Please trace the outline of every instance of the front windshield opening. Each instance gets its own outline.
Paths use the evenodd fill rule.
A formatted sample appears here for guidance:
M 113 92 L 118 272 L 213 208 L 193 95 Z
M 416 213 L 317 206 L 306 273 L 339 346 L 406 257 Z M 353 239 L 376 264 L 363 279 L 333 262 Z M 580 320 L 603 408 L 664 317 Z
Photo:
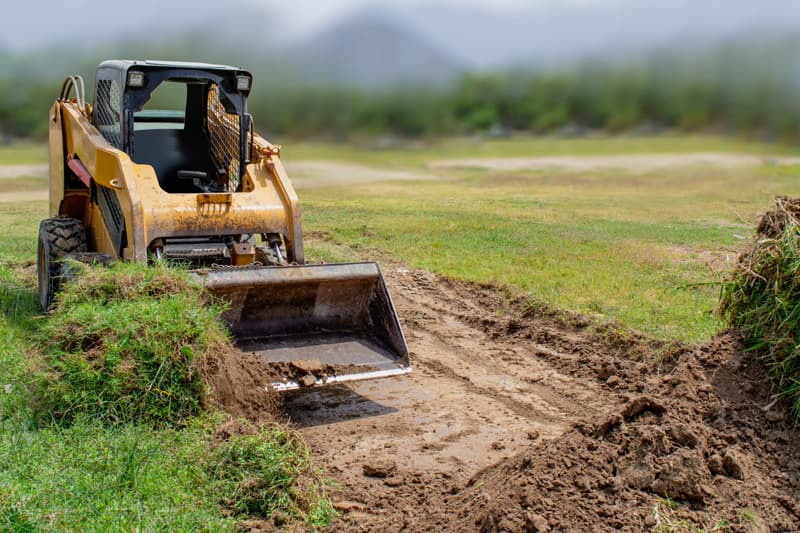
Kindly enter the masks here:
M 168 193 L 204 193 L 235 192 L 241 190 L 240 167 L 240 118 L 228 96 L 216 82 L 206 79 L 164 81 L 156 87 L 142 108 L 134 114 L 133 156 L 136 163 L 152 165 L 161 188 Z
M 161 83 L 152 93 L 149 99 L 142 109 L 134 114 L 134 131 L 157 129 L 183 129 L 185 122 L 185 113 L 187 97 L 187 83 L 167 80 Z

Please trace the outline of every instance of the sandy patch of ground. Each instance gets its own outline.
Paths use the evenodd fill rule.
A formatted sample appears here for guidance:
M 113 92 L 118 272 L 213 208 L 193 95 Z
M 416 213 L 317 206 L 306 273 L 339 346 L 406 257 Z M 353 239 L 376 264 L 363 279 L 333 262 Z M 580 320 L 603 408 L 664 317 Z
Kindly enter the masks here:
M 619 169 L 637 173 L 650 172 L 670 168 L 701 165 L 732 168 L 772 164 L 779 165 L 800 164 L 800 158 L 783 157 L 771 158 L 744 154 L 710 153 L 667 154 L 612 155 L 604 156 L 560 156 L 517 158 L 471 158 L 449 159 L 435 161 L 430 164 L 431 169 L 464 168 L 481 168 L 493 171 L 539 170 L 556 169 L 574 171 L 586 171 L 598 169 Z
M 36 177 L 48 175 L 49 171 L 47 164 L 34 164 L 30 165 L 0 165 L 0 179 L 13 179 L 26 176 L 31 176 Z
M 366 183 L 382 181 L 409 181 L 431 179 L 438 179 L 432 175 L 407 171 L 390 170 L 375 168 L 354 164 L 329 161 L 298 161 L 286 163 L 287 171 L 294 185 L 299 188 Z

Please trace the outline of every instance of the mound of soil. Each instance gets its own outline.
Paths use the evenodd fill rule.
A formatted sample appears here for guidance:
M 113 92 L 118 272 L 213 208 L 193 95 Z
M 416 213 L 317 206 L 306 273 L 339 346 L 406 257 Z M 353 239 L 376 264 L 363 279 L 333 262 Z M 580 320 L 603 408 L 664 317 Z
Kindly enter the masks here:
M 369 371 L 375 369 L 365 365 L 343 365 L 323 363 L 317 359 L 312 360 L 298 360 L 287 362 L 275 362 L 268 365 L 270 383 L 287 383 L 294 380 L 302 387 L 314 386 L 319 381 L 324 382 L 328 379 L 336 376 Z M 250 352 L 248 356 L 261 358 L 256 352 Z
M 241 417 L 258 424 L 269 422 L 281 418 L 281 403 L 279 395 L 268 385 L 274 381 L 274 369 L 258 356 L 246 352 L 242 352 L 227 344 L 219 344 L 216 348 L 209 349 L 200 372 L 211 389 L 211 402 L 234 417 Z
M 660 498 L 668 498 L 682 504 L 674 510 L 674 518 L 709 528 L 725 519 L 732 530 L 749 530 L 765 523 L 775 530 L 795 530 L 800 523 L 798 450 L 783 413 L 777 410 L 764 413 L 759 407 L 769 403 L 767 380 L 759 365 L 749 364 L 735 335 L 729 333 L 683 356 L 665 372 L 631 373 L 628 362 L 620 361 L 621 371 L 613 374 L 626 383 L 633 383 L 641 392 L 622 394 L 626 400 L 622 408 L 588 418 L 563 435 L 497 465 L 475 477 L 464 492 L 446 503 L 455 520 L 447 520 L 448 525 L 484 531 L 575 530 L 613 528 L 646 529 L 656 525 L 654 506 Z
M 800 226 L 800 198 L 794 198 L 782 196 L 776 198 L 776 204 L 775 208 L 765 213 L 757 226 L 756 231 L 759 237 L 764 238 L 778 239 L 790 225 Z
M 797 431 L 791 426 L 783 403 L 775 401 L 763 366 L 744 351 L 743 340 L 731 330 L 701 346 L 666 344 L 611 325 L 596 326 L 584 317 L 554 312 L 513 296 L 501 288 L 451 281 L 425 273 L 388 274 L 390 288 L 405 324 L 416 367 L 432 377 L 410 377 L 425 381 L 433 412 L 457 413 L 455 406 L 439 401 L 430 387 L 433 380 L 451 380 L 463 387 L 465 400 L 473 411 L 489 399 L 499 398 L 512 408 L 521 422 L 536 409 L 498 389 L 489 391 L 474 382 L 476 373 L 462 374 L 461 365 L 507 371 L 503 380 L 524 382 L 524 368 L 529 368 L 532 394 L 546 386 L 550 375 L 556 387 L 568 377 L 571 389 L 592 391 L 590 399 L 573 407 L 582 413 L 555 436 L 528 431 L 528 439 L 500 438 L 486 447 L 485 466 L 462 481 L 463 465 L 449 471 L 440 452 L 462 434 L 447 435 L 416 453 L 429 456 L 427 461 L 398 458 L 398 449 L 389 446 L 384 456 L 372 449 L 362 465 L 341 458 L 352 447 L 354 460 L 363 439 L 377 440 L 375 418 L 324 433 L 326 442 L 337 441 L 336 452 L 329 455 L 333 470 L 348 486 L 338 495 L 343 516 L 331 529 L 339 531 L 479 531 L 483 532 L 649 530 L 658 527 L 677 530 L 726 524 L 726 531 L 800 530 L 800 451 Z M 388 444 L 400 422 L 390 419 L 399 415 L 385 414 Z M 376 477 L 374 465 L 386 460 L 396 461 L 396 467 Z M 429 336 L 455 351 L 437 355 Z M 471 335 L 476 352 L 458 350 Z M 554 405 L 563 405 L 558 398 L 546 398 Z M 416 432 L 427 431 L 422 420 Z M 509 436 L 516 430 L 507 424 Z

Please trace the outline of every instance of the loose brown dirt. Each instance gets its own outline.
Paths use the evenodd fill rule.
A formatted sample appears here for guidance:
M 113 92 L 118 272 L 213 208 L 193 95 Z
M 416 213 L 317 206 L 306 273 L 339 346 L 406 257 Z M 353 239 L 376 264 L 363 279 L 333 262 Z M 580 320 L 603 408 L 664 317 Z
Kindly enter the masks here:
M 216 406 L 223 409 L 234 417 L 240 417 L 255 423 L 268 423 L 282 417 L 280 398 L 268 385 L 271 381 L 274 371 L 266 362 L 254 354 L 240 351 L 227 344 L 222 344 L 209 350 L 200 371 L 211 390 L 210 401 Z
M 412 351 L 413 374 L 402 377 L 297 391 L 284 395 L 284 410 L 305 436 L 326 472 L 340 483 L 332 494 L 341 515 L 330 531 L 565 531 L 644 530 L 683 531 L 695 526 L 710 529 L 724 525 L 727 531 L 800 530 L 800 462 L 796 432 L 770 394 L 768 379 L 760 365 L 744 353 L 739 339 L 731 331 L 700 347 L 659 343 L 612 326 L 596 326 L 583 317 L 554 313 L 493 287 L 457 282 L 405 269 L 393 269 L 386 275 Z

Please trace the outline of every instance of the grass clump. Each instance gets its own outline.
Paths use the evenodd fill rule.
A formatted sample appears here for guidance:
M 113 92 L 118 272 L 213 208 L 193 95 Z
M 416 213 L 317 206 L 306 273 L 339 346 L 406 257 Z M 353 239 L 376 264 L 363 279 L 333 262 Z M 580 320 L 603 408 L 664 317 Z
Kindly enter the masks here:
M 215 474 L 220 484 L 220 492 L 223 496 L 222 504 L 231 510 L 236 516 L 257 517 L 271 521 L 278 526 L 297 519 L 305 521 L 308 526 L 315 527 L 328 524 L 336 514 L 325 492 L 326 482 L 313 462 L 312 454 L 300 435 L 280 425 L 271 425 L 259 428 L 244 424 L 244 432 L 231 436 L 216 447 L 214 453 L 216 467 Z
M 185 273 L 164 267 L 122 264 L 84 269 L 64 290 L 52 314 L 43 317 L 38 307 L 35 274 L 31 267 L 0 264 L 0 455 L 0 531 L 238 531 L 253 521 L 268 531 L 277 523 L 309 529 L 327 524 L 335 516 L 322 479 L 301 436 L 277 425 L 220 435 L 228 417 L 205 402 L 208 393 L 201 367 L 227 337 L 219 318 L 220 304 L 208 301 Z
M 111 423 L 131 421 L 160 424 L 176 424 L 201 411 L 206 399 L 207 387 L 198 370 L 207 351 L 217 343 L 225 341 L 227 333 L 218 318 L 223 307 L 207 300 L 200 287 L 191 283 L 188 275 L 165 266 L 151 266 L 119 263 L 108 267 L 72 266 L 79 271 L 59 296 L 54 311 L 43 320 L 35 337 L 42 353 L 42 364 L 34 380 L 34 411 L 46 421 L 69 422 L 79 415 L 86 415 Z
M 757 228 L 757 235 L 750 248 L 740 255 L 736 267 L 723 287 L 719 311 L 731 326 L 741 329 L 747 336 L 752 350 L 760 355 L 768 366 L 773 381 L 779 392 L 789 400 L 791 414 L 796 421 L 800 419 L 800 198 L 779 197 L 774 210 L 765 214 Z

